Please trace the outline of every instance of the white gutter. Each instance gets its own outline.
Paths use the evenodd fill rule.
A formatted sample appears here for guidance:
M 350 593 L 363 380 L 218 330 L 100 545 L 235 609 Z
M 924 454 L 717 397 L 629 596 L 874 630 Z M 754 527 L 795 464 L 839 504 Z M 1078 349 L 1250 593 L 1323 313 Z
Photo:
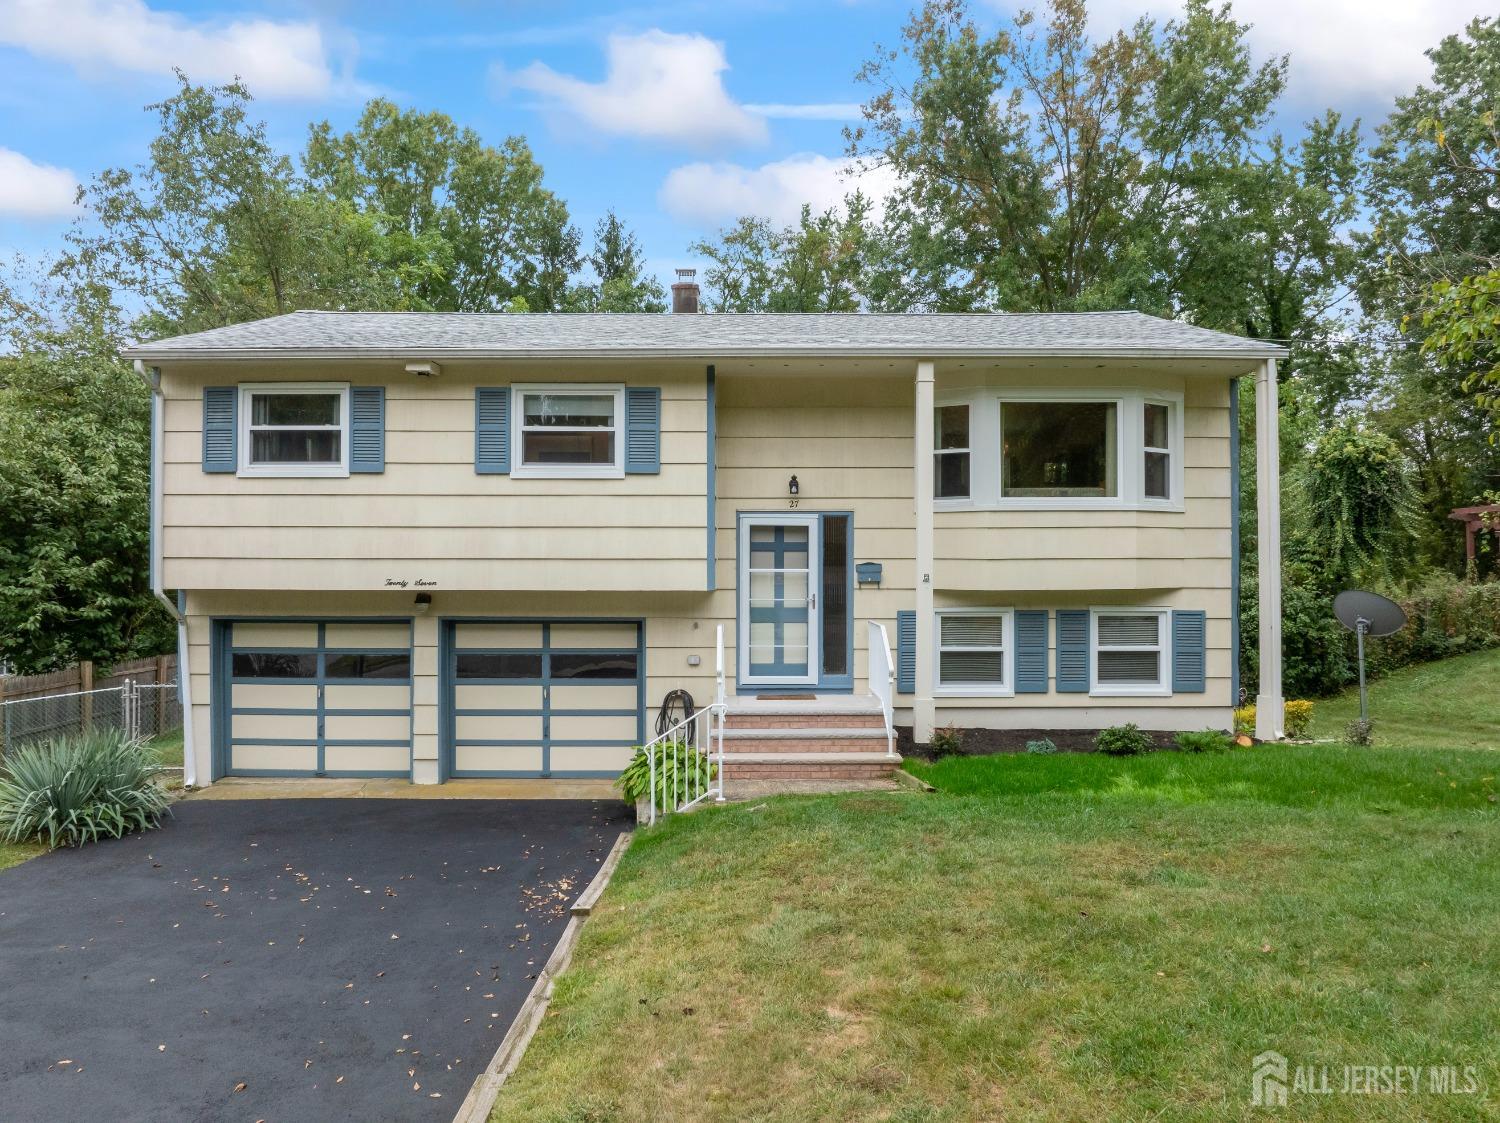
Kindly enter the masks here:
M 196 787 L 196 766 L 187 621 L 177 605 L 162 589 L 161 532 L 164 401 L 160 386 L 160 371 L 154 368 L 148 369 L 142 360 L 136 359 L 133 367 L 151 392 L 151 430 L 149 508 L 149 577 L 152 594 L 165 606 L 177 624 L 177 674 L 183 718 L 183 782 L 186 787 Z

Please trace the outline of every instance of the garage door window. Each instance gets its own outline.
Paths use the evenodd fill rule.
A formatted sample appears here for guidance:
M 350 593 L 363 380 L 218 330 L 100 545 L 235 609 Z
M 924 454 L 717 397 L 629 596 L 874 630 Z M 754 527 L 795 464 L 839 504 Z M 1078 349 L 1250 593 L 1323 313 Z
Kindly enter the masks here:
M 551 660 L 552 679 L 606 679 L 635 680 L 637 673 L 637 659 L 635 653 L 586 654 L 578 653 L 554 653 Z
M 312 653 L 300 654 L 272 652 L 235 652 L 232 661 L 232 670 L 235 678 L 315 678 L 317 674 L 317 655 Z
M 405 680 L 410 677 L 410 656 L 406 654 L 381 654 L 331 653 L 327 656 L 326 674 L 329 679 L 394 679 Z
M 542 656 L 540 652 L 519 652 L 515 653 L 459 653 L 456 662 L 456 678 L 469 680 L 502 679 L 540 680 L 542 676 Z

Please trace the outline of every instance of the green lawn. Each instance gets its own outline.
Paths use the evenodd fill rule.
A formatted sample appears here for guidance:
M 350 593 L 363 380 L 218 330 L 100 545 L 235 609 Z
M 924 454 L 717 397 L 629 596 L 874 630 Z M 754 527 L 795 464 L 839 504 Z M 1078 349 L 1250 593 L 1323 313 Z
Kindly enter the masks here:
M 1120 761 L 1092 755 L 977 757 L 909 767 L 941 791 L 783 798 L 678 816 L 638 835 L 593 917 L 525 1061 L 499 1097 L 493 1120 L 754 1119 L 758 1120 L 1255 1119 L 1267 1114 L 1249 1106 L 1251 1057 L 1274 1048 L 1299 1065 L 1475 1064 L 1492 1097 L 1305 1096 L 1282 1116 L 1346 1119 L 1487 1118 L 1500 1091 L 1500 987 L 1500 809 L 1494 801 L 1500 758 L 1482 752 L 1270 746 L 1207 756 L 1164 753 Z
M 1398 747 L 1453 747 L 1500 749 L 1500 649 L 1459 656 L 1405 669 L 1369 685 L 1369 703 L 1377 744 Z M 1358 688 L 1315 704 L 1312 737 L 1342 739 L 1346 725 L 1359 715 Z
M 30 858 L 45 852 L 45 847 L 36 843 L 11 843 L 0 841 L 0 870 L 16 865 Z
M 157 752 L 162 765 L 180 770 L 183 765 L 183 730 L 179 728 L 152 739 L 148 746 Z

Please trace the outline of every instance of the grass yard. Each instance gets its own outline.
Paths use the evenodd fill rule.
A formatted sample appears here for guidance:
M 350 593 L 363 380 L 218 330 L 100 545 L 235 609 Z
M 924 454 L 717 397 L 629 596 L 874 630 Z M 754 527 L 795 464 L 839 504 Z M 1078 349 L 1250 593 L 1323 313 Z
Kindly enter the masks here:
M 180 770 L 183 765 L 183 732 L 180 728 L 164 733 L 150 740 L 148 744 L 157 754 L 162 765 Z
M 1500 649 L 1468 654 L 1405 669 L 1369 685 L 1369 700 L 1377 744 L 1395 747 L 1431 747 L 1437 745 L 1466 748 L 1500 749 Z M 1335 698 L 1315 702 L 1312 737 L 1342 739 L 1346 725 L 1359 715 L 1358 687 Z
M 11 843 L 0 841 L 0 870 L 14 866 L 30 858 L 45 852 L 45 847 L 36 843 Z
M 1487 1103 L 1474 1096 L 1301 1096 L 1283 1116 L 1328 1119 L 1490 1119 L 1500 1096 L 1500 892 L 1500 756 L 1482 752 L 1275 746 L 1201 757 L 1170 753 L 1121 760 L 1079 755 L 966 758 L 910 767 L 940 792 L 780 798 L 674 817 L 633 841 L 525 1058 L 497 1102 L 493 1120 L 890 1120 L 1255 1119 L 1267 1114 L 1249 1105 L 1251 1057 L 1274 1048 L 1298 1064 L 1364 1064 L 1475 1065 L 1490 1091 Z

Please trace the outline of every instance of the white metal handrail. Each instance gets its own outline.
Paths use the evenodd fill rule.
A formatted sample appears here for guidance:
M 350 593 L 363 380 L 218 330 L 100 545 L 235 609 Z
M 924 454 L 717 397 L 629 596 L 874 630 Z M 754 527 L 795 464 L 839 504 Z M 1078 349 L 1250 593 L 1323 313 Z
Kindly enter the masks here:
M 725 660 L 724 629 L 722 624 L 716 626 L 716 662 L 715 666 L 716 680 L 715 705 L 724 706 L 726 702 L 725 685 Z
M 887 739 L 888 757 L 896 757 L 893 707 L 896 674 L 887 631 L 883 623 L 871 619 L 868 623 L 868 647 L 869 669 L 868 676 L 870 691 L 880 702 Z
M 648 763 L 648 824 L 655 825 L 658 813 L 658 789 L 667 795 L 667 785 L 672 784 L 671 798 L 663 800 L 662 813 L 685 811 L 710 798 L 717 802 L 724 802 L 723 780 L 724 764 L 723 734 L 725 706 L 715 703 L 681 720 L 643 746 Z M 662 758 L 659 748 L 680 744 L 690 755 L 688 767 L 684 769 L 675 753 L 670 764 Z

